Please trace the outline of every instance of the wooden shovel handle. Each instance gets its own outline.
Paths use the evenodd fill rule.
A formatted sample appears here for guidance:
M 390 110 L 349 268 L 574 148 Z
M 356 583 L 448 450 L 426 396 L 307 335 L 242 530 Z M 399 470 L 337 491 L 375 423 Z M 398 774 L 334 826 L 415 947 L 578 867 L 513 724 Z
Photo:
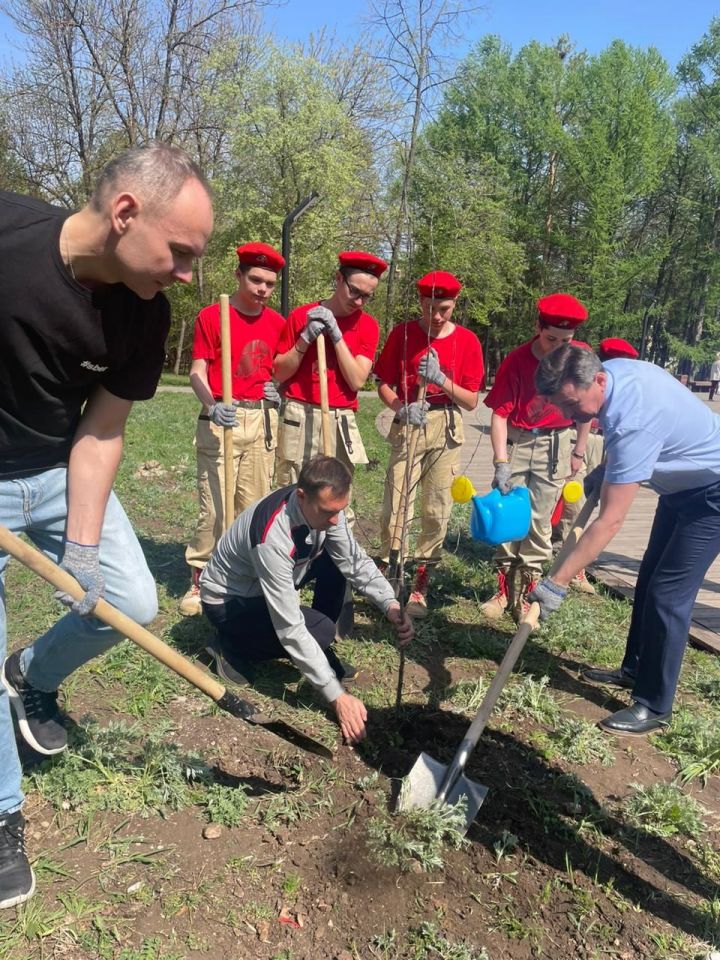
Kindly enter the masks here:
M 222 375 L 222 387 L 223 403 L 229 405 L 233 403 L 232 386 L 232 367 L 229 296 L 222 293 L 220 301 L 221 353 Z M 224 487 L 225 496 L 224 503 L 223 529 L 227 530 L 232 524 L 234 520 L 234 478 L 233 459 L 234 451 L 232 427 L 224 427 L 223 434 Z
M 327 456 L 332 456 L 332 445 L 328 390 L 326 348 L 324 334 L 320 334 L 316 339 L 317 355 L 317 363 L 320 397 L 322 440 L 323 453 Z
M 216 702 L 220 701 L 227 693 L 224 687 L 179 653 L 103 599 L 100 599 L 93 610 L 94 616 L 126 637 Z M 0 548 L 59 590 L 70 595 L 76 600 L 81 600 L 86 593 L 75 579 L 46 556 L 22 540 L 5 527 L 0 526 Z

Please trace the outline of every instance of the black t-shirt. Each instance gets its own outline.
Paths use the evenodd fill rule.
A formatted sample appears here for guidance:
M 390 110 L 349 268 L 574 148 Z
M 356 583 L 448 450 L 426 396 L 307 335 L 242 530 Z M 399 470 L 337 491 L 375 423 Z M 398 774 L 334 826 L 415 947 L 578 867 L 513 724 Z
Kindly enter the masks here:
M 147 399 L 154 395 L 162 368 L 170 322 L 169 303 L 160 292 L 151 300 L 143 300 L 121 283 L 91 291 L 74 281 L 63 262 L 58 245 L 61 227 L 69 212 L 30 198 L 0 191 L 0 479 L 27 476 L 66 463 L 84 402 L 99 384 L 119 398 L 133 401 Z

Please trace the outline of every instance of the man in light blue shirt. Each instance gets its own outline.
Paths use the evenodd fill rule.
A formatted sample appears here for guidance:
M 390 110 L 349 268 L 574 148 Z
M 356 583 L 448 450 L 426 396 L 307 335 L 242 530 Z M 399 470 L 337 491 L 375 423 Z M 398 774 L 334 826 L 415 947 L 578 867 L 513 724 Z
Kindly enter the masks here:
M 577 347 L 563 346 L 543 359 L 535 376 L 538 393 L 551 399 L 568 417 L 581 422 L 598 417 L 605 436 L 606 463 L 588 479 L 602 484 L 599 514 L 554 576 L 539 583 L 532 596 L 540 603 L 542 619 L 559 608 L 575 573 L 595 560 L 618 532 L 641 483 L 648 482 L 660 495 L 648 545 L 638 573 L 632 618 L 623 662 L 619 670 L 587 670 L 584 677 L 632 689 L 632 705 L 601 721 L 600 727 L 615 734 L 642 735 L 668 726 L 695 599 L 708 569 L 720 551 L 720 418 L 667 372 L 652 364 L 634 360 L 612 360 L 603 365 L 595 355 Z

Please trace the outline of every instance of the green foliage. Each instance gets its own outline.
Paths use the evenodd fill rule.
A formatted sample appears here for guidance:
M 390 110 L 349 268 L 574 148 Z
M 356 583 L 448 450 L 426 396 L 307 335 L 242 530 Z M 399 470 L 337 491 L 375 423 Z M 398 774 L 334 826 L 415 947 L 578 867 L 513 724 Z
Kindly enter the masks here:
M 193 801 L 188 784 L 188 775 L 203 763 L 196 758 L 182 755 L 176 746 L 163 741 L 168 729 L 161 725 L 147 735 L 137 727 L 117 722 L 101 728 L 92 720 L 81 723 L 73 733 L 68 751 L 44 763 L 29 775 L 30 785 L 56 807 L 88 813 L 101 810 L 137 813 L 144 817 L 170 809 L 180 809 Z
M 631 785 L 636 791 L 624 801 L 624 811 L 630 823 L 660 837 L 667 837 L 680 834 L 697 839 L 706 828 L 702 816 L 708 812 L 691 797 L 683 793 L 678 785 L 659 783 L 648 787 L 636 784 Z
M 372 956 L 381 960 L 488 960 L 488 954 L 484 948 L 477 949 L 465 943 L 454 942 L 445 937 L 436 924 L 431 922 L 424 922 L 418 927 L 411 928 L 405 940 L 401 939 L 394 929 L 374 936 L 370 942 L 369 947 Z
M 672 725 L 655 740 L 657 746 L 674 760 L 680 768 L 680 777 L 685 782 L 698 778 L 706 781 L 709 776 L 720 769 L 720 729 L 714 709 L 709 712 L 681 708 L 674 715 Z
M 531 676 L 527 676 L 510 683 L 502 692 L 500 702 L 504 712 L 514 714 L 520 718 L 528 717 L 537 722 L 552 725 L 559 719 L 559 706 L 553 695 L 548 690 L 549 679 L 546 675 L 537 680 Z
M 204 809 L 206 817 L 209 822 L 229 827 L 239 826 L 250 802 L 245 791 L 241 786 L 232 787 L 212 782 L 203 792 L 200 799 L 200 806 Z
M 610 739 L 595 726 L 578 717 L 563 716 L 550 732 L 538 732 L 533 738 L 548 759 L 562 759 L 570 763 L 582 765 L 598 763 L 608 767 L 613 761 L 613 752 Z
M 427 808 L 417 808 L 391 814 L 385 811 L 378 813 L 369 820 L 367 828 L 368 846 L 372 859 L 382 866 L 399 868 L 403 872 L 410 871 L 416 863 L 424 871 L 444 868 L 443 849 L 446 845 L 458 850 L 468 844 L 465 838 L 466 805 L 463 798 L 456 806 L 435 801 Z

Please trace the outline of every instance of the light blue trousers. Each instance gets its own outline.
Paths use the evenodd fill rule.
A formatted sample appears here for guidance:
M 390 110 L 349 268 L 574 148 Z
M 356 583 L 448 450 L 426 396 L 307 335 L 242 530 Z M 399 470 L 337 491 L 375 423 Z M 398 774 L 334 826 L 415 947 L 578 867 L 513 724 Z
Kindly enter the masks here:
M 100 562 L 106 585 L 104 596 L 108 601 L 137 622 L 147 625 L 157 614 L 157 599 L 155 585 L 130 522 L 115 495 L 111 494 L 104 519 L 99 552 Z M 66 467 L 52 469 L 28 478 L 0 481 L 0 523 L 15 533 L 25 532 L 36 546 L 56 562 L 61 562 L 67 514 Z M 23 672 L 29 684 L 43 691 L 54 691 L 67 676 L 84 663 L 109 649 L 124 637 L 92 616 L 83 618 L 69 612 L 25 650 L 20 661 Z M 0 688 L 0 813 L 16 811 L 22 805 L 21 772 L 8 699 L 4 688 Z M 5 595 L 5 570 L 9 557 L 0 550 L 0 662 L 4 661 L 7 650 Z

